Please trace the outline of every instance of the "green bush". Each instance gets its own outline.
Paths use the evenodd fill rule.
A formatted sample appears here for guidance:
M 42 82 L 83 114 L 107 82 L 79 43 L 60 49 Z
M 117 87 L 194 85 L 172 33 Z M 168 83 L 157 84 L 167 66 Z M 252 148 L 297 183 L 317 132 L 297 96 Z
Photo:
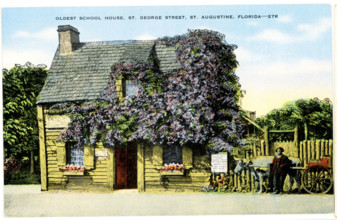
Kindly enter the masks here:
M 39 168 L 40 167 L 36 166 L 36 170 L 35 174 L 30 174 L 29 169 L 30 166 L 29 161 L 23 161 L 21 165 L 21 169 L 15 172 L 4 172 L 4 184 L 6 185 L 13 184 L 11 185 L 18 184 L 39 184 L 41 183 L 40 179 L 40 175 Z

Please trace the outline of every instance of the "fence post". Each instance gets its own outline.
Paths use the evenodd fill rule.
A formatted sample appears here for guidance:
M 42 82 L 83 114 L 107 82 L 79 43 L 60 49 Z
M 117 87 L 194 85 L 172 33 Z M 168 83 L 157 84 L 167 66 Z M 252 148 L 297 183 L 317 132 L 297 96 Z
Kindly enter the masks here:
M 291 148 L 290 146 L 289 148 L 289 144 L 292 142 L 288 141 L 283 141 L 281 147 L 284 149 L 288 151 L 288 156 L 292 155 L 291 154 L 291 150 L 290 152 Z
M 320 154 L 321 158 L 326 154 L 324 153 L 325 151 L 324 145 L 325 141 L 323 140 L 321 140 L 320 143 Z
M 253 149 L 253 154 L 255 158 L 257 156 L 256 145 L 255 144 L 252 145 Z
M 269 155 L 269 150 L 270 150 L 269 146 L 268 133 L 268 127 L 267 126 L 263 128 L 264 132 L 264 138 L 266 150 L 267 155 Z
M 301 141 L 300 144 L 300 150 L 299 157 L 302 162 L 303 162 L 303 141 Z
M 250 182 L 251 180 L 249 170 L 246 171 L 246 175 L 247 179 L 246 177 L 247 181 L 247 187 L 248 189 L 246 190 L 251 191 L 251 186 Z
M 240 177 L 241 181 L 241 191 L 245 188 L 246 184 L 245 179 L 245 172 L 242 172 L 240 176 L 241 178 Z
M 325 149 L 325 155 L 329 155 L 329 151 L 328 146 L 329 141 L 327 140 L 325 140 L 325 145 L 324 143 Z
M 303 163 L 306 168 L 307 165 L 307 156 L 308 146 L 308 142 L 309 141 L 305 140 L 303 142 Z
M 330 139 L 329 142 L 329 154 L 332 158 L 333 154 L 333 148 L 332 150 L 333 144 L 333 140 Z
M 264 140 L 262 140 L 260 141 L 261 151 L 263 156 L 266 156 L 266 152 L 264 144 Z
M 241 180 L 240 176 L 241 178 L 241 173 L 238 173 L 238 175 L 236 175 L 237 181 L 236 179 L 238 186 L 238 190 L 242 191 L 241 190 Z
M 320 140 L 316 140 L 316 153 L 315 151 L 316 156 L 316 160 L 319 160 L 320 158 Z
M 249 159 L 249 150 L 245 151 L 245 158 L 248 159 Z
M 233 171 L 231 171 L 229 172 L 230 176 L 230 180 L 229 189 L 234 189 L 235 188 L 234 179 L 234 175 Z
M 298 149 L 298 127 L 296 126 L 294 130 L 294 135 L 295 149 Z M 298 155 L 298 152 L 297 153 Z
M 307 160 L 308 162 L 311 158 L 311 141 L 308 141 L 307 144 L 307 153 L 308 154 L 307 157 L 308 155 Z
M 315 142 L 313 139 L 311 142 L 311 158 L 313 161 L 316 157 L 314 156 L 316 156 L 315 147 Z

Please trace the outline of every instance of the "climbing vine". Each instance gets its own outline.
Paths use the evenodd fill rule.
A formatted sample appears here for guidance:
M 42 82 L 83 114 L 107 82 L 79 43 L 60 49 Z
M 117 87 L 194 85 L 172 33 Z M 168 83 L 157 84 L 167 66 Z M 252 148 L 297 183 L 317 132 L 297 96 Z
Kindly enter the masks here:
M 177 59 L 181 65 L 180 69 L 167 73 L 160 72 L 155 57 L 151 57 L 147 63 L 121 63 L 114 66 L 111 73 L 109 85 L 101 94 L 101 100 L 97 102 L 76 104 L 72 103 L 64 103 L 53 106 L 54 111 L 68 113 L 72 119 L 67 131 L 61 134 L 59 141 L 76 140 L 78 147 L 88 144 L 95 145 L 99 140 L 109 147 L 121 146 L 130 141 L 145 141 L 155 145 L 200 145 L 207 146 L 211 152 L 229 151 L 235 146 L 239 146 L 243 131 L 243 126 L 240 120 L 241 113 L 238 104 L 242 95 L 238 77 L 234 74 L 238 64 L 234 53 L 235 45 L 229 45 L 224 41 L 225 36 L 217 32 L 205 30 L 191 30 L 186 34 L 170 38 L 166 37 L 161 39 L 156 43 L 176 48 Z M 136 95 L 119 99 L 116 90 L 116 80 L 125 79 L 137 80 L 139 87 Z

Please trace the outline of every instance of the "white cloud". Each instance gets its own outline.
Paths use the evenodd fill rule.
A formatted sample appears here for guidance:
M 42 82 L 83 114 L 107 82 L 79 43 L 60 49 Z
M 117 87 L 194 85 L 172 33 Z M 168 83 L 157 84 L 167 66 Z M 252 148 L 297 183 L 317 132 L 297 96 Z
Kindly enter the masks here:
M 279 16 L 278 22 L 279 21 L 283 23 L 289 23 L 293 21 L 293 20 L 292 16 L 288 15 L 282 15 L 284 16 Z
M 283 32 L 277 29 L 266 29 L 247 40 L 254 41 L 264 41 L 276 43 L 281 44 L 286 44 L 299 42 L 312 41 L 317 39 L 318 38 L 327 31 L 331 29 L 331 20 L 328 18 L 319 18 L 316 23 L 308 24 L 301 24 L 296 27 L 297 32 L 292 34 Z M 283 19 L 286 20 L 288 19 Z
M 260 25 L 260 23 L 256 21 L 248 21 L 247 24 L 249 26 L 254 26 L 255 27 Z
M 264 59 L 264 56 L 254 53 L 253 53 L 248 50 L 241 47 L 237 47 L 239 48 L 235 50 L 236 57 L 240 64 L 243 63 L 251 62 L 255 62 L 260 61 Z
M 284 78 L 288 77 L 309 76 L 317 76 L 326 75 L 326 73 L 332 72 L 332 65 L 330 61 L 325 60 L 305 59 L 295 60 L 290 62 L 286 61 L 268 62 L 268 64 L 264 63 L 261 65 L 256 65 L 252 68 L 250 72 L 254 72 L 255 75 L 263 77 Z
M 290 43 L 294 41 L 294 38 L 290 35 L 282 32 L 276 29 L 267 29 L 262 32 L 254 36 L 251 40 L 260 41 L 265 41 L 284 44 Z
M 206 26 L 199 26 L 192 29 L 202 29 L 213 30 L 215 29 L 210 28 L 212 27 Z
M 297 26 L 297 30 L 301 32 L 302 33 L 302 37 L 300 37 L 304 40 L 305 38 L 314 40 L 315 39 L 316 39 L 323 33 L 327 31 L 331 28 L 331 20 L 328 18 L 322 18 L 318 20 L 317 23 L 313 24 L 302 24 Z
M 56 42 L 58 39 L 57 31 L 54 26 L 40 31 L 36 32 L 18 31 L 14 33 L 13 38 L 18 38 L 33 39 L 46 41 L 50 42 Z
M 152 40 L 157 39 L 157 37 L 149 34 L 144 34 L 142 35 L 141 35 L 137 37 L 136 36 L 136 40 Z
M 3 49 L 2 52 L 2 68 L 6 68 L 8 69 L 12 68 L 16 64 L 24 65 L 25 63 L 29 61 L 30 62 L 34 65 L 43 64 L 47 65 L 48 69 L 50 67 L 54 54 L 55 51 L 37 50 L 13 50 Z

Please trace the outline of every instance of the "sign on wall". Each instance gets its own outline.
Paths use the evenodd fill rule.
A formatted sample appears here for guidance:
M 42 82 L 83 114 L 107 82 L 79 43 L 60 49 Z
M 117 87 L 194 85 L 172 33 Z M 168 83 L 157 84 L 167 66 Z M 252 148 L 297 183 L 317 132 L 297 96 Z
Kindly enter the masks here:
M 212 153 L 211 160 L 211 172 L 214 173 L 227 173 L 228 171 L 228 156 L 227 152 L 223 152 L 225 153 L 213 154 Z
M 109 156 L 109 154 L 107 150 L 101 150 L 95 149 L 95 157 L 98 159 L 107 159 Z

